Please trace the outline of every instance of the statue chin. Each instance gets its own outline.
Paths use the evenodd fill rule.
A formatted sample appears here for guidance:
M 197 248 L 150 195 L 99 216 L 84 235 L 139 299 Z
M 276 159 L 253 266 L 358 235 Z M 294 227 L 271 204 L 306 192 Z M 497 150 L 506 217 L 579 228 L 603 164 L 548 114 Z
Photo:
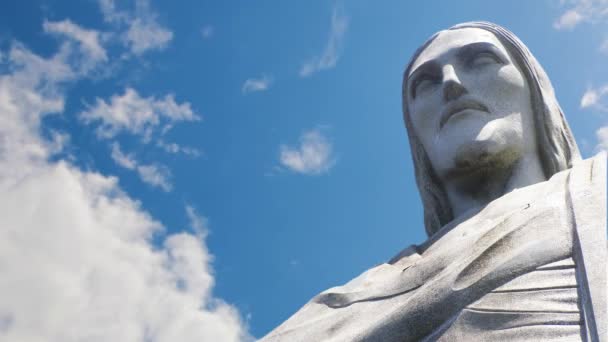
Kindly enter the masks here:
M 508 144 L 493 140 L 476 140 L 458 146 L 442 172 L 438 172 L 441 178 L 446 181 L 460 183 L 466 183 L 473 182 L 480 185 L 480 176 L 484 178 L 491 178 L 493 174 L 501 175 L 513 168 L 522 155 L 521 150 L 517 144 Z
M 498 172 L 502 173 L 504 170 L 511 169 L 521 156 L 521 150 L 512 144 L 506 145 L 493 141 L 474 141 L 458 147 L 451 162 L 452 166 L 446 173 L 446 178 L 455 180 L 472 177 L 479 172 L 488 173 Z
M 499 172 L 511 168 L 524 152 L 523 132 L 520 124 L 513 126 L 513 122 L 517 120 L 511 116 L 487 120 L 487 117 L 471 116 L 457 122 L 452 123 L 448 122 L 435 141 L 434 151 L 428 151 L 438 177 L 445 181 L 457 180 L 463 177 L 473 176 L 480 172 L 487 173 L 493 170 Z

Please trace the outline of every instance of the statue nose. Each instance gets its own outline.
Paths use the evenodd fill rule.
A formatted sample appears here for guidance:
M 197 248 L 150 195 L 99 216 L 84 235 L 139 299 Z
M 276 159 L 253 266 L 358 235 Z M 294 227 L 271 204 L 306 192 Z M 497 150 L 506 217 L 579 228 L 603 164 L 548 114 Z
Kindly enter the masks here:
M 452 100 L 456 99 L 463 95 L 467 92 L 457 75 L 452 65 L 446 65 L 443 69 L 443 85 L 442 83 L 443 91 L 443 98 L 444 102 L 448 102 Z

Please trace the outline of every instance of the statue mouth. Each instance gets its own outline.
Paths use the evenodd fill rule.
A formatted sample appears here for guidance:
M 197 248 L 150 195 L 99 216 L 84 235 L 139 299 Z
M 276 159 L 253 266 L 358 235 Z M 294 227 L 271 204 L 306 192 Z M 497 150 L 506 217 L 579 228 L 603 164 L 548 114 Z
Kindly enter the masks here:
M 474 100 L 465 98 L 466 99 L 462 99 L 448 103 L 448 104 L 443 110 L 441 114 L 440 121 L 440 130 L 444 126 L 447 121 L 453 116 L 462 112 L 466 110 L 475 110 L 483 112 L 490 113 L 487 107 L 479 102 Z

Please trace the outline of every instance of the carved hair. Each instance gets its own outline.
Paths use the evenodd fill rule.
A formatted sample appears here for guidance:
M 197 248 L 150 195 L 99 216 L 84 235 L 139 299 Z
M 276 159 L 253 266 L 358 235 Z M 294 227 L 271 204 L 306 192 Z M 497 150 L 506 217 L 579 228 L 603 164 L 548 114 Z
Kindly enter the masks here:
M 548 77 L 542 67 L 524 44 L 513 33 L 502 27 L 492 23 L 484 22 L 469 22 L 456 25 L 447 30 L 454 30 L 468 28 L 477 28 L 491 32 L 503 45 L 518 66 L 529 85 L 536 135 L 539 156 L 546 179 L 558 172 L 572 167 L 573 163 L 581 159 L 579 151 L 570 129 L 555 96 L 553 88 Z M 444 225 L 454 219 L 452 209 L 449 203 L 447 195 L 439 179 L 435 173 L 421 142 L 414 132 L 408 109 L 408 86 L 407 82 L 411 67 L 420 54 L 440 33 L 439 31 L 417 49 L 404 72 L 402 92 L 402 103 L 404 119 L 408 134 L 411 149 L 417 184 L 424 209 L 424 220 L 426 232 L 430 237 Z

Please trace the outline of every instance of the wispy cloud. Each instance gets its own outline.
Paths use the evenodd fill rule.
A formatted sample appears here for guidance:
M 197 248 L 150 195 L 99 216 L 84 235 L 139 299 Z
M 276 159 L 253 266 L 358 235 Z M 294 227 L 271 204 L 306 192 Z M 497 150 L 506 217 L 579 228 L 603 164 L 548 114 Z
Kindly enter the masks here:
M 133 155 L 128 155 L 123 152 L 118 143 L 114 142 L 112 145 L 111 157 L 118 165 L 122 167 L 130 170 L 134 170 L 137 168 L 138 164 Z
M 134 88 L 126 88 L 124 94 L 112 96 L 109 101 L 97 98 L 95 104 L 80 114 L 80 119 L 87 124 L 99 123 L 96 132 L 98 137 L 106 139 L 112 138 L 123 131 L 136 135 L 141 136 L 144 142 L 149 142 L 153 134 L 164 134 L 176 123 L 186 121 L 197 121 L 201 118 L 193 112 L 190 103 L 186 102 L 180 104 L 175 101 L 174 95 L 169 94 L 162 98 L 140 96 Z
M 208 219 L 205 217 L 199 214 L 197 210 L 193 206 L 189 204 L 185 206 L 186 213 L 190 223 L 190 226 L 195 233 L 199 236 L 205 238 L 208 232 Z
M 304 132 L 300 138 L 300 145 L 295 147 L 284 145 L 280 145 L 280 161 L 283 166 L 294 172 L 309 175 L 318 175 L 326 172 L 334 166 L 335 162 L 333 155 L 333 148 L 330 142 L 322 133 L 321 129 L 314 129 L 310 131 Z
M 568 1 L 562 1 L 563 4 L 568 4 L 569 8 L 556 19 L 553 25 L 556 30 L 568 30 L 572 29 L 579 24 L 583 22 L 596 22 L 604 20 L 608 18 L 608 1 L 604 0 L 572 0 Z
M 571 9 L 562 14 L 554 23 L 554 28 L 559 30 L 566 29 L 572 29 L 585 18 L 581 13 L 574 9 Z
M 26 176 L 35 169 L 36 165 L 43 164 L 52 155 L 63 149 L 63 145 L 70 140 L 67 134 L 53 130 L 49 132 L 50 140 L 39 135 L 42 118 L 53 113 L 62 113 L 64 106 L 63 86 L 87 76 L 93 65 L 85 58 L 86 54 L 75 45 L 72 37 L 60 37 L 60 45 L 56 53 L 47 58 L 39 56 L 17 41 L 11 43 L 8 51 L 1 51 L 3 61 L 8 67 L 4 73 L 0 74 L 0 111 L 2 119 L 0 123 L 0 136 L 2 140 L 0 147 L 0 168 L 0 185 Z
M 142 181 L 153 186 L 158 187 L 167 192 L 172 190 L 172 185 L 170 181 L 171 174 L 169 170 L 166 166 L 157 164 L 152 164 L 148 165 L 138 165 L 137 171 Z
M 244 83 L 242 87 L 242 93 L 245 94 L 253 92 L 258 92 L 268 90 L 273 81 L 272 77 L 267 75 L 263 75 L 259 78 L 253 78 L 247 79 Z
M 46 33 L 58 37 L 60 41 L 60 46 L 57 53 L 51 58 L 45 59 L 31 52 L 19 42 L 14 42 L 10 48 L 7 55 L 5 52 L 0 53 L 4 60 L 16 68 L 23 68 L 24 72 L 17 74 L 23 77 L 29 75 L 30 82 L 56 82 L 67 81 L 83 77 L 90 76 L 91 72 L 102 65 L 107 59 L 107 55 L 99 40 L 100 32 L 93 30 L 89 30 L 75 24 L 68 20 L 58 22 L 44 21 L 43 28 Z
M 134 54 L 139 55 L 148 50 L 155 49 L 162 49 L 166 47 L 173 36 L 173 33 L 159 25 L 156 22 L 139 18 L 136 18 L 130 23 L 129 28 L 125 34 L 125 38 L 132 50 Z
M 176 143 L 168 143 L 161 139 L 157 141 L 156 146 L 168 153 L 175 154 L 181 153 L 188 156 L 193 157 L 197 157 L 201 155 L 201 151 L 196 148 L 185 146 L 180 145 Z
M 172 191 L 171 176 L 171 172 L 166 166 L 158 164 L 142 164 L 138 162 L 133 154 L 126 154 L 121 150 L 120 146 L 116 141 L 112 145 L 111 157 L 119 166 L 137 172 L 137 173 L 142 181 L 154 187 L 158 187 L 166 192 Z
M 608 126 L 603 126 L 596 130 L 596 134 L 597 144 L 595 148 L 596 151 L 601 151 L 599 150 L 608 151 Z
M 67 19 L 66 20 L 55 22 L 45 21 L 43 25 L 45 32 L 64 36 L 79 43 L 83 55 L 91 59 L 95 62 L 106 61 L 108 60 L 107 52 L 102 46 L 100 42 L 100 32 L 93 30 L 85 29 Z
M 580 101 L 580 107 L 584 109 L 589 108 L 599 111 L 608 112 L 608 105 L 606 104 L 605 97 L 608 93 L 608 84 L 597 88 L 589 87 L 583 95 Z
M 580 108 L 592 110 L 598 113 L 605 115 L 608 111 L 608 105 L 606 102 L 606 97 L 608 94 L 608 84 L 596 88 L 590 87 L 587 90 L 583 95 L 580 101 Z M 597 143 L 595 147 L 595 151 L 603 150 L 608 151 L 608 126 L 602 126 L 595 131 Z
M 335 67 L 337 63 L 343 48 L 343 42 L 348 28 L 349 20 L 342 12 L 342 8 L 338 5 L 335 5 L 333 11 L 331 21 L 331 26 L 327 43 L 323 52 L 318 56 L 312 58 L 301 66 L 299 73 L 300 77 L 307 77 L 316 72 Z
M 236 308 L 212 295 L 214 281 L 211 255 L 202 237 L 184 232 L 164 235 L 167 229 L 142 208 L 142 204 L 125 194 L 119 186 L 117 178 L 83 170 L 63 159 L 51 161 L 49 157 L 61 147 L 61 140 L 41 135 L 43 118 L 52 113 L 62 113 L 66 99 L 65 84 L 73 84 L 85 75 L 78 72 L 80 59 L 66 58 L 77 52 L 62 44 L 57 53 L 49 57 L 40 57 L 16 42 L 6 56 L 10 71 L 0 75 L 0 137 L 0 259 L 2 263 L 2 280 L 0 284 L 0 323 L 3 339 L 10 341 L 38 340 L 42 341 L 83 340 L 116 341 L 241 341 L 247 338 L 246 328 Z M 128 158 L 121 161 L 129 166 Z
M 165 48 L 173 38 L 173 32 L 159 23 L 157 17 L 157 13 L 151 8 L 149 0 L 135 0 L 135 11 L 122 10 L 117 8 L 117 2 L 113 0 L 98 0 L 105 21 L 115 25 L 119 28 L 121 39 L 126 46 L 130 48 L 131 52 L 136 55 L 140 55 L 151 50 L 161 50 Z M 123 4 L 123 2 L 118 3 Z
M 96 125 L 95 131 L 98 138 L 106 140 L 112 139 L 122 133 L 127 133 L 139 137 L 142 144 L 155 142 L 154 146 L 172 154 L 181 153 L 193 157 L 199 157 L 200 153 L 196 148 L 185 147 L 173 142 L 165 142 L 163 137 L 176 123 L 197 121 L 201 118 L 195 114 L 188 102 L 180 103 L 175 101 L 174 95 L 170 94 L 160 98 L 154 97 L 142 97 L 134 88 L 126 88 L 124 94 L 114 94 L 108 101 L 96 98 L 96 103 L 79 114 L 79 119 L 86 124 Z M 143 182 L 168 192 L 173 189 L 171 171 L 167 166 L 157 162 L 141 163 L 133 153 L 124 153 L 117 142 L 113 142 L 111 146 L 111 157 L 119 166 L 136 172 Z

